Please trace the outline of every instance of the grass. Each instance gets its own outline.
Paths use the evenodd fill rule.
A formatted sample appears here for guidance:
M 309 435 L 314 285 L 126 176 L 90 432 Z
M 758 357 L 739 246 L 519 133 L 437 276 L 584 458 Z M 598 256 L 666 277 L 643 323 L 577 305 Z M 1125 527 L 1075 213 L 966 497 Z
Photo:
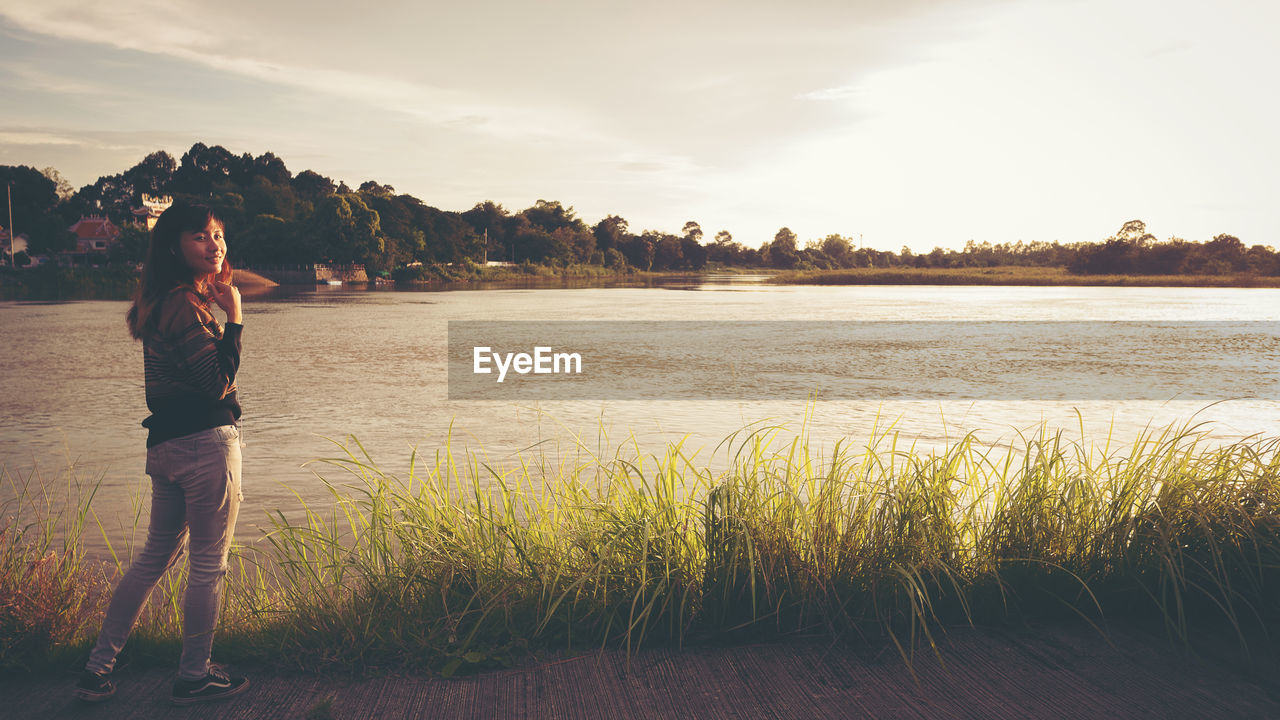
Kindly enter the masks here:
M 300 520 L 275 512 L 273 529 L 261 540 L 236 547 L 217 652 L 221 657 L 312 670 L 390 668 L 429 669 L 446 675 L 508 665 L 529 651 L 732 641 L 775 634 L 810 633 L 852 641 L 888 638 L 907 660 L 955 623 L 1000 623 L 1032 618 L 1079 617 L 1099 627 L 1154 617 L 1173 639 L 1185 641 L 1198 627 L 1228 627 L 1243 657 L 1280 621 L 1280 440 L 1255 438 L 1224 446 L 1211 444 L 1198 427 L 1153 430 L 1124 445 L 1043 428 L 1005 450 L 992 450 L 968 435 L 935 452 L 916 452 L 890 433 L 877 433 L 861 449 L 842 443 L 823 454 L 804 434 L 788 439 L 780 428 L 755 426 L 736 433 L 716 450 L 717 463 L 700 462 L 678 442 L 658 456 L 587 451 L 554 459 L 532 450 L 501 466 L 479 452 L 444 447 L 396 475 L 380 469 L 354 440 L 326 464 L 331 503 L 303 504 Z M 90 491 L 59 521 L 5 522 L 0 603 L 0 666 L 37 666 L 86 648 L 100 621 L 104 578 L 76 547 L 89 518 Z M 179 575 L 159 592 L 143 632 L 142 653 L 176 656 Z
M 863 268 L 837 270 L 803 270 L 782 272 L 771 278 L 770 282 L 779 284 L 856 285 L 960 285 L 1045 286 L 1130 286 L 1155 287 L 1280 287 L 1280 277 L 1245 274 L 1217 275 L 1078 275 L 1067 272 L 1065 268 L 1056 267 L 997 266 L 978 268 Z

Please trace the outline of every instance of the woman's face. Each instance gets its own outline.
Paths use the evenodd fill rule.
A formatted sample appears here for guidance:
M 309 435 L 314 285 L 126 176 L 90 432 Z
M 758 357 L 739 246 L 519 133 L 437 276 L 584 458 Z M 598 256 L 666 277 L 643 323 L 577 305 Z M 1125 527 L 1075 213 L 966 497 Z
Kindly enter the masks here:
M 211 219 L 203 230 L 192 232 L 182 232 L 179 237 L 180 254 L 195 276 L 216 274 L 221 270 L 226 252 L 226 246 L 224 238 L 224 229 L 221 223 Z

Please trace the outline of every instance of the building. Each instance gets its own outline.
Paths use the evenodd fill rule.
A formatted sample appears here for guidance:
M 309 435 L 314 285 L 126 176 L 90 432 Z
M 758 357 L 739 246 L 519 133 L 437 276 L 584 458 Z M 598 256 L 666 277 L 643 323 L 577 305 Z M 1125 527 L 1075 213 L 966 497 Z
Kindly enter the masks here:
M 173 196 L 153 196 L 142 193 L 142 207 L 135 208 L 131 211 L 139 224 L 144 224 L 148 231 L 152 230 L 158 217 L 173 204 Z
M 73 252 L 78 254 L 99 253 L 105 253 L 117 240 L 121 231 L 105 217 L 97 215 L 84 216 L 68 229 L 76 236 L 76 247 Z

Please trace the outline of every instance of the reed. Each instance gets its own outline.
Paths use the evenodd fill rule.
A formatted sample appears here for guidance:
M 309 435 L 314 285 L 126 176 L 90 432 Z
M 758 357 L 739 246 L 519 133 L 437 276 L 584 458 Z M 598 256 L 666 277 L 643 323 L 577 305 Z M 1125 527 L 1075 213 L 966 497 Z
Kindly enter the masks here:
M 504 462 L 449 443 L 397 476 L 378 467 L 354 438 L 323 465 L 331 502 L 304 504 L 300 519 L 275 512 L 273 528 L 259 541 L 237 547 L 219 650 L 223 656 L 310 668 L 424 667 L 446 674 L 502 665 L 533 649 L 691 643 L 790 633 L 817 633 L 836 638 L 888 637 L 907 660 L 951 624 L 1066 616 L 1083 618 L 1099 627 L 1154 616 L 1173 638 L 1185 640 L 1198 627 L 1229 627 L 1243 655 L 1280 619 L 1280 440 L 1255 438 L 1227 445 L 1213 444 L 1200 427 L 1174 427 L 1149 432 L 1124 445 L 1107 438 L 1094 442 L 1045 427 L 998 451 L 968 435 L 929 453 L 901 445 L 893 433 L 877 433 L 860 448 L 843 442 L 824 452 L 803 433 L 791 438 L 779 427 L 752 426 L 725 440 L 706 462 L 677 442 L 656 456 L 585 449 L 551 456 L 532 449 Z M 44 551 L 6 536 L 5 588 L 38 566 Z M 80 619 L 48 643 L 62 647 L 84 641 Z M 5 633 L 37 632 L 19 625 Z

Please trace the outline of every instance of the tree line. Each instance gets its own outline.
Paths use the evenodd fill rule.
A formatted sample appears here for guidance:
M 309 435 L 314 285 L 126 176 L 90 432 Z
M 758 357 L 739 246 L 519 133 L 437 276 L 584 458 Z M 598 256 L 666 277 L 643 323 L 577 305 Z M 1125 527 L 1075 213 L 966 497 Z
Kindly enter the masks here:
M 132 221 L 142 193 L 211 204 L 227 219 L 232 254 L 240 265 L 260 266 L 323 263 L 361 263 L 373 272 L 411 279 L 438 265 L 495 261 L 566 266 L 577 264 L 650 271 L 698 270 L 712 266 L 787 269 L 916 268 L 974 268 L 1011 265 L 1065 268 L 1079 274 L 1280 274 L 1280 256 L 1270 247 L 1246 245 L 1236 236 L 1222 234 L 1204 243 L 1175 238 L 1159 242 L 1138 219 L 1124 223 L 1116 234 L 1100 242 L 1063 243 L 1038 241 L 997 244 L 970 242 L 958 250 L 938 248 L 919 254 L 904 246 L 898 253 L 863 247 L 851 237 L 834 234 L 804 243 L 786 226 L 757 248 L 741 244 L 725 229 L 708 238 L 697 221 L 686 222 L 678 233 L 647 229 L 637 233 L 619 215 L 610 215 L 591 226 L 558 201 L 538 200 L 533 206 L 513 212 L 489 200 L 462 212 L 441 210 L 371 179 L 354 188 L 308 169 L 295 174 L 273 153 L 237 155 L 220 146 L 196 143 L 178 159 L 163 151 L 153 152 L 129 169 L 75 190 L 55 169 L 0 165 L 0 182 L 11 186 L 15 227 L 29 238 L 30 254 L 49 254 L 74 248 L 75 239 L 66 229 L 84 214 L 104 215 L 124 231 L 103 261 L 124 263 L 140 261 L 147 242 L 146 233 Z

